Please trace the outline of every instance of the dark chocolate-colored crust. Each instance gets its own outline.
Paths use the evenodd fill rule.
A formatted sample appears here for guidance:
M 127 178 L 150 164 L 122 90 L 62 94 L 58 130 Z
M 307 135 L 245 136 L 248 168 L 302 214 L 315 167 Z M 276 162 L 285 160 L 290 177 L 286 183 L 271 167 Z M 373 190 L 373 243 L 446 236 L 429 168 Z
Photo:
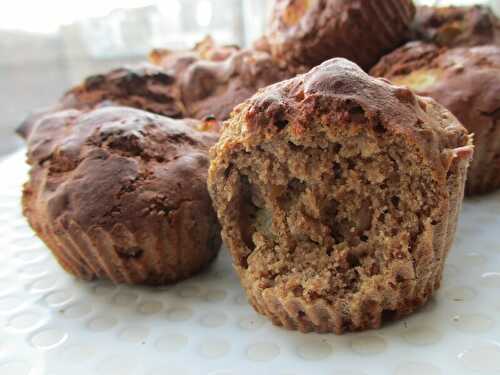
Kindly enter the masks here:
M 411 0 L 338 0 L 334 1 L 326 0 L 276 0 L 274 6 L 272 16 L 266 34 L 270 49 L 276 59 L 287 64 L 302 64 L 309 67 L 313 67 L 332 57 L 344 57 L 356 63 L 366 70 L 370 68 L 385 54 L 397 47 L 409 36 L 409 27 L 415 12 L 415 8 Z
M 476 5 L 467 7 L 439 7 L 423 6 L 417 7 L 417 11 L 412 28 L 413 37 L 414 39 L 437 44 L 441 46 L 451 47 L 464 46 L 475 46 L 491 44 L 495 44 L 500 45 L 500 21 L 488 6 Z
M 81 84 L 68 91 L 57 104 L 52 107 L 33 113 L 22 123 L 17 132 L 25 138 L 36 121 L 45 115 L 67 109 L 89 110 L 108 105 L 118 105 L 131 107 L 174 118 L 193 118 L 201 120 L 213 118 L 219 121 L 226 120 L 234 107 L 251 96 L 259 89 L 268 85 L 291 77 L 305 70 L 299 66 L 291 68 L 282 67 L 272 59 L 270 54 L 252 49 L 238 50 L 234 47 L 218 48 L 198 45 L 195 50 L 181 52 L 155 51 L 149 59 L 159 65 L 147 64 L 133 68 L 120 68 L 107 73 L 89 77 Z
M 75 87 L 65 94 L 61 102 L 63 108 L 82 109 L 82 110 L 94 108 L 101 103 L 109 102 L 118 105 L 131 107 L 174 118 L 184 117 L 185 110 L 179 97 L 179 93 L 175 83 L 175 76 L 153 65 L 145 64 L 141 66 L 117 69 L 105 74 L 96 75 L 86 78 L 82 84 Z
M 28 162 L 31 166 L 30 179 L 25 185 L 23 197 L 23 211 L 34 230 L 53 252 L 60 263 L 68 272 L 82 279 L 106 278 L 118 283 L 145 284 L 164 284 L 188 277 L 208 264 L 216 255 L 220 246 L 219 226 L 206 189 L 206 180 L 208 165 L 208 150 L 218 137 L 216 133 L 198 131 L 201 122 L 193 120 L 175 120 L 134 109 L 122 107 L 108 107 L 85 112 L 69 110 L 45 116 L 35 124 L 28 138 Z
M 383 58 L 371 71 L 372 75 L 386 78 L 397 84 L 408 85 L 422 95 L 431 96 L 450 110 L 474 136 L 475 144 L 475 155 L 469 170 L 466 191 L 468 195 L 484 193 L 500 188 L 500 46 L 486 46 L 447 49 L 419 42 L 414 42 L 404 46 Z
M 180 99 L 180 90 L 175 83 L 176 77 L 169 72 L 151 64 L 144 64 L 139 66 L 119 68 L 104 74 L 100 74 L 88 77 L 84 81 L 67 92 L 55 106 L 33 113 L 22 123 L 16 132 L 26 138 L 35 122 L 45 115 L 67 109 L 90 110 L 99 106 L 114 105 L 127 106 L 174 118 L 185 118 L 186 111 Z
M 408 88 L 391 85 L 388 81 L 371 77 L 354 64 L 344 59 L 332 59 L 303 75 L 265 88 L 237 108 L 226 123 L 218 143 L 212 148 L 208 182 L 209 190 L 222 227 L 223 238 L 233 257 L 234 263 L 250 301 L 257 311 L 269 317 L 275 324 L 302 331 L 331 332 L 340 333 L 379 327 L 383 320 L 405 316 L 424 304 L 439 286 L 445 259 L 452 243 L 463 194 L 466 170 L 473 151 L 468 133 L 452 114 L 432 99 L 417 96 Z M 368 269 L 355 287 L 351 287 L 349 276 L 357 277 L 362 261 L 356 254 L 349 260 L 355 246 L 364 247 L 345 239 L 358 230 L 359 225 L 350 226 L 337 242 L 333 238 L 341 223 L 336 217 L 341 209 L 355 218 L 356 212 L 347 208 L 368 198 L 365 189 L 386 190 L 390 184 L 401 197 L 396 212 L 403 219 L 394 222 L 394 230 L 376 214 L 371 215 L 371 225 L 380 225 L 379 229 L 369 233 L 364 242 L 385 232 L 381 245 L 365 248 L 366 255 L 380 260 L 381 273 Z M 419 212 L 412 243 L 401 254 L 394 250 L 406 241 L 400 230 L 414 212 Z M 369 183 L 372 167 L 383 160 L 393 163 L 395 155 L 408 161 L 395 170 L 396 176 L 380 165 L 381 179 Z M 382 213 L 391 204 L 390 199 L 371 201 L 364 211 L 373 210 L 376 202 Z M 261 214 L 270 215 L 260 230 L 258 221 Z M 397 188 L 409 185 L 413 188 L 404 194 Z M 325 204 L 333 202 L 333 208 L 324 212 Z M 363 158 L 366 162 L 364 172 L 359 173 Z M 385 255 L 379 258 L 375 255 L 381 248 Z M 432 191 L 429 201 L 421 197 Z M 381 146 L 396 147 L 395 153 Z M 353 192 L 349 199 L 343 198 L 348 191 Z M 333 220 L 333 225 L 319 220 Z

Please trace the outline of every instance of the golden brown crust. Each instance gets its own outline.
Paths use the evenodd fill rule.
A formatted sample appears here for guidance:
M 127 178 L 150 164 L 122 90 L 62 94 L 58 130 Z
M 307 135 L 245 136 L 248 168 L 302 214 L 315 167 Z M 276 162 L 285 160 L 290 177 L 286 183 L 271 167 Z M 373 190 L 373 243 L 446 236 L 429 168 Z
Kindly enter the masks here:
M 280 0 L 275 2 L 271 19 L 266 34 L 270 49 L 275 58 L 288 64 L 302 64 L 311 68 L 333 57 L 343 57 L 355 62 L 363 68 L 368 69 L 376 63 L 381 56 L 395 48 L 403 42 L 409 33 L 409 27 L 415 12 L 415 8 L 411 0 L 367 0 L 363 1 L 357 0 Z
M 414 39 L 437 44 L 441 46 L 449 47 L 466 46 L 477 46 L 491 44 L 500 44 L 500 21 L 488 6 L 475 5 L 467 7 L 440 7 L 422 6 L 418 7 L 412 29 Z
M 192 120 L 174 120 L 133 109 L 121 107 L 108 107 L 84 113 L 76 110 L 63 111 L 44 117 L 36 123 L 28 139 L 28 162 L 31 166 L 30 179 L 25 185 L 23 197 L 23 210 L 33 228 L 68 272 L 82 279 L 106 278 L 118 283 L 143 284 L 163 284 L 186 278 L 201 269 L 214 258 L 220 247 L 219 227 L 206 188 L 206 177 L 208 165 L 208 148 L 217 140 L 217 134 L 198 131 L 199 122 Z
M 414 42 L 404 46 L 383 58 L 371 71 L 373 75 L 387 78 L 397 84 L 408 85 L 422 95 L 431 96 L 451 111 L 474 136 L 476 149 L 474 159 L 469 170 L 466 192 L 469 195 L 483 193 L 500 188 L 500 119 L 499 115 L 500 105 L 500 47 L 492 46 L 447 49 L 419 42 Z
M 382 321 L 407 315 L 425 303 L 439 286 L 445 259 L 451 245 L 463 193 L 466 169 L 473 152 L 467 132 L 451 114 L 431 99 L 416 96 L 411 91 L 368 76 L 355 65 L 343 59 L 333 59 L 305 74 L 266 88 L 240 106 L 225 127 L 219 141 L 212 149 L 208 185 L 221 224 L 224 241 L 230 250 L 242 283 L 253 306 L 276 324 L 303 331 L 330 332 L 340 333 L 379 327 Z

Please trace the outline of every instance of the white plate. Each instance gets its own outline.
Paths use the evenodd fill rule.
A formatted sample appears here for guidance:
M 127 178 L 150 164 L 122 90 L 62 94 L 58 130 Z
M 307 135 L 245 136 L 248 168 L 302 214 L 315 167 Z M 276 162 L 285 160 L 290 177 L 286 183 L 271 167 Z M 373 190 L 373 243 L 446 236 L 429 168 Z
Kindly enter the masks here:
M 78 281 L 64 273 L 52 258 L 49 252 L 28 227 L 21 213 L 19 201 L 22 181 L 27 177 L 23 153 L 17 153 L 0 164 L 0 375 L 7 375 L 119 375 L 138 375 L 275 374 L 376 375 L 380 374 L 419 375 L 500 374 L 500 194 L 466 201 L 453 251 L 449 258 L 442 288 L 431 302 L 421 311 L 408 318 L 375 331 L 341 336 L 296 333 L 273 327 L 268 320 L 256 314 L 247 303 L 224 248 L 215 264 L 203 274 L 174 286 L 154 289 L 111 285 L 106 282 L 87 283 Z

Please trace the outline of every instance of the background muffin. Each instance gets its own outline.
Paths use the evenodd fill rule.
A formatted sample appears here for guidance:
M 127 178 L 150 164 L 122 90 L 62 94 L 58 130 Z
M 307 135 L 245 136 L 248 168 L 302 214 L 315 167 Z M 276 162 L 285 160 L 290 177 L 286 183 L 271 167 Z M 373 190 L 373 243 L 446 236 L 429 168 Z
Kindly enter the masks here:
M 226 120 L 236 106 L 256 93 L 258 89 L 294 76 L 298 73 L 305 71 L 300 67 L 281 67 L 268 53 L 251 49 L 244 49 L 233 54 L 225 60 L 216 62 L 201 59 L 194 62 L 186 69 L 180 80 L 180 84 L 183 102 L 190 117 L 201 119 L 212 116 L 219 120 Z
M 300 66 L 289 68 L 280 66 L 269 53 L 252 49 L 241 50 L 233 46 L 217 46 L 211 38 L 206 38 L 192 50 L 175 52 L 166 50 L 154 50 L 149 57 L 151 62 L 139 66 L 119 68 L 106 73 L 88 77 L 80 84 L 70 89 L 54 106 L 37 111 L 29 116 L 18 129 L 18 133 L 25 138 L 35 122 L 45 115 L 68 109 L 87 111 L 101 106 L 116 105 L 131 107 L 174 118 L 192 118 L 202 120 L 213 120 L 222 121 L 227 119 L 234 107 L 254 94 L 258 89 L 294 76 L 305 70 Z
M 413 25 L 412 24 L 413 37 L 418 40 L 435 43 L 441 46 L 453 47 L 460 46 L 476 46 L 490 44 L 496 44 L 500 45 L 500 21 L 488 6 L 475 5 L 468 7 L 437 7 L 425 6 L 417 7 L 417 11 Z
M 213 117 L 222 121 L 227 119 L 234 107 L 250 97 L 259 89 L 269 85 L 294 76 L 305 71 L 302 66 L 285 67 L 271 57 L 270 51 L 263 46 L 266 39 L 262 38 L 253 48 L 239 49 L 234 46 L 219 46 L 208 36 L 189 51 L 154 50 L 150 55 L 150 61 L 172 72 L 176 76 L 180 86 L 182 101 L 186 109 L 188 117 L 202 119 Z
M 388 78 L 395 84 L 409 86 L 420 94 L 431 96 L 450 110 L 474 136 L 475 149 L 474 158 L 469 169 L 466 187 L 467 195 L 484 193 L 500 188 L 500 46 L 486 46 L 467 48 L 442 49 L 434 45 L 417 42 L 408 44 L 385 57 L 371 71 L 372 75 Z
M 216 255 L 220 246 L 220 229 L 207 192 L 208 148 L 217 140 L 217 135 L 196 130 L 197 121 L 174 120 L 131 108 L 109 107 L 83 113 L 74 109 L 46 116 L 36 123 L 28 139 L 28 162 L 31 166 L 29 181 L 25 185 L 23 195 L 23 211 L 33 229 L 46 244 L 66 271 L 82 279 L 106 278 L 118 283 L 141 284 L 165 284 L 188 277 L 206 266 Z
M 179 82 L 182 101 L 186 110 L 186 116 L 199 119 L 214 118 L 221 121 L 228 119 L 233 108 L 253 95 L 257 90 L 266 86 L 294 76 L 306 70 L 300 65 L 288 67 L 281 64 L 272 57 L 268 49 L 261 46 L 265 41 L 264 37 L 254 48 L 240 49 L 235 46 L 218 46 L 211 37 L 206 37 L 191 50 L 187 51 L 154 50 L 150 55 L 150 61 L 173 73 Z
M 243 287 L 256 310 L 272 319 L 275 324 L 302 331 L 341 332 L 379 327 L 383 319 L 396 318 L 406 315 L 425 303 L 439 285 L 446 256 L 453 239 L 457 217 L 463 194 L 466 170 L 472 151 L 467 132 L 450 113 L 430 98 L 419 98 L 410 91 L 370 77 L 354 64 L 344 59 L 332 59 L 304 75 L 266 88 L 238 108 L 227 123 L 219 141 L 211 152 L 212 160 L 209 172 L 209 188 L 222 228 L 223 238 L 230 250 Z
M 68 109 L 75 109 L 87 111 L 100 106 L 113 105 L 127 106 L 174 118 L 185 118 L 186 111 L 181 101 L 179 88 L 174 74 L 151 64 L 144 64 L 140 66 L 117 68 L 107 73 L 90 76 L 64 94 L 60 100 L 52 107 L 40 110 L 30 115 L 17 130 L 20 135 L 26 138 L 34 124 L 45 115 Z
M 355 62 L 363 68 L 368 69 L 376 63 L 380 57 L 402 44 L 408 35 L 410 24 L 414 16 L 415 8 L 411 0 L 342 0 L 338 1 L 320 0 L 275 0 L 272 15 L 266 33 L 268 45 L 274 57 L 285 64 L 301 64 L 309 67 L 313 67 L 332 57 L 343 57 Z

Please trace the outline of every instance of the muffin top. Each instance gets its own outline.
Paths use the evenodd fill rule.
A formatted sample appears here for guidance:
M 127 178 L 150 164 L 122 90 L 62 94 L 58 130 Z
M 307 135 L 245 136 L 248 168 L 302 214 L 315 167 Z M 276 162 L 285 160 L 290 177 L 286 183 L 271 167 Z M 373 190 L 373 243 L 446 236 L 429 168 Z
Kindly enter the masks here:
M 118 105 L 128 106 L 175 118 L 183 117 L 185 110 L 180 100 L 178 88 L 175 84 L 175 75 L 150 64 L 145 64 L 134 67 L 118 68 L 107 73 L 91 76 L 85 79 L 83 83 L 73 88 L 65 94 L 61 101 L 62 109 L 90 109 L 103 102 Z
M 380 57 L 384 53 L 398 46 L 408 33 L 410 24 L 415 12 L 415 8 L 411 0 L 387 0 L 382 2 L 369 0 L 365 1 L 357 0 L 278 0 L 274 2 L 269 24 L 266 31 L 266 38 L 259 40 L 258 49 L 268 48 L 276 58 L 290 64 L 301 64 L 311 67 L 317 66 L 324 61 L 333 57 L 342 57 L 347 58 L 355 62 L 365 69 L 371 67 Z
M 291 69 L 281 66 L 271 56 L 268 51 L 256 49 L 245 49 L 241 50 L 235 46 L 218 46 L 211 37 L 206 37 L 191 50 L 185 51 L 155 50 L 150 54 L 150 61 L 160 66 L 174 75 L 179 83 L 182 101 L 186 109 L 186 116 L 201 119 L 211 117 L 221 120 L 227 119 L 235 106 L 251 96 L 260 88 L 288 78 L 297 73 L 304 71 L 300 67 Z
M 345 59 L 337 58 L 326 62 L 307 73 L 265 88 L 249 100 L 238 107 L 232 119 L 227 123 L 219 143 L 216 147 L 233 147 L 234 143 L 257 144 L 271 137 L 282 137 L 284 132 L 290 140 L 299 144 L 313 143 L 319 141 L 309 137 L 320 128 L 325 134 L 330 131 L 363 133 L 369 128 L 385 137 L 402 137 L 411 147 L 415 146 L 440 170 L 446 170 L 449 159 L 443 160 L 443 151 L 468 145 L 468 133 L 452 114 L 432 99 L 417 96 L 408 88 L 392 85 L 388 81 L 371 77 L 364 72 L 355 64 Z
M 80 84 L 74 87 L 63 96 L 56 105 L 33 113 L 21 124 L 17 131 L 23 138 L 27 138 L 34 124 L 42 117 L 47 114 L 69 109 L 75 109 L 86 111 L 99 107 L 113 105 L 127 106 L 144 110 L 174 118 L 183 118 L 186 111 L 180 99 L 180 91 L 176 82 L 175 75 L 152 64 L 143 64 L 139 66 L 119 68 L 104 74 L 93 75 L 87 78 Z
M 219 120 L 227 119 L 234 107 L 250 97 L 259 89 L 273 83 L 289 78 L 297 73 L 301 68 L 291 69 L 280 67 L 267 52 L 245 49 L 235 53 L 223 61 L 198 60 L 190 65 L 180 79 L 182 98 L 190 117 L 203 119 L 207 116 L 212 116 Z
M 431 96 L 451 111 L 471 132 L 486 123 L 491 123 L 491 119 L 498 119 L 500 104 L 500 46 L 490 46 L 468 47 L 448 49 L 420 42 L 413 42 L 404 46 L 383 58 L 371 71 L 372 75 L 387 78 L 396 84 L 409 86 L 422 95 Z
M 29 185 L 32 191 L 32 203 L 47 220 L 65 225 L 72 221 L 87 230 L 95 226 L 111 229 L 119 222 L 130 228 L 142 230 L 169 217 L 169 213 L 184 203 L 194 201 L 209 202 L 206 186 L 208 162 L 207 149 L 218 139 L 216 134 L 197 130 L 201 123 L 193 120 L 175 120 L 134 109 L 122 107 L 105 107 L 85 113 L 77 110 L 69 110 L 46 116 L 36 123 L 28 139 L 28 162 L 32 167 Z
M 205 121 L 215 120 L 222 121 L 227 119 L 234 107 L 251 96 L 260 88 L 288 78 L 304 70 L 300 67 L 288 68 L 280 66 L 268 53 L 251 49 L 241 50 L 231 46 L 221 47 L 215 46 L 209 38 L 200 43 L 194 50 L 177 52 L 165 51 L 154 52 L 149 58 L 158 65 L 148 63 L 133 67 L 119 68 L 106 73 L 91 76 L 67 92 L 56 105 L 33 113 L 21 124 L 17 131 L 22 137 L 27 138 L 34 124 L 43 116 L 63 110 L 72 109 L 87 111 L 100 107 L 114 105 L 131 107 L 174 118 L 193 118 Z
M 453 47 L 460 46 L 475 46 L 489 44 L 500 44 L 500 21 L 488 6 L 475 5 L 468 7 L 438 7 L 424 6 L 418 7 L 415 19 L 412 28 L 415 39 L 436 43 L 441 46 Z

